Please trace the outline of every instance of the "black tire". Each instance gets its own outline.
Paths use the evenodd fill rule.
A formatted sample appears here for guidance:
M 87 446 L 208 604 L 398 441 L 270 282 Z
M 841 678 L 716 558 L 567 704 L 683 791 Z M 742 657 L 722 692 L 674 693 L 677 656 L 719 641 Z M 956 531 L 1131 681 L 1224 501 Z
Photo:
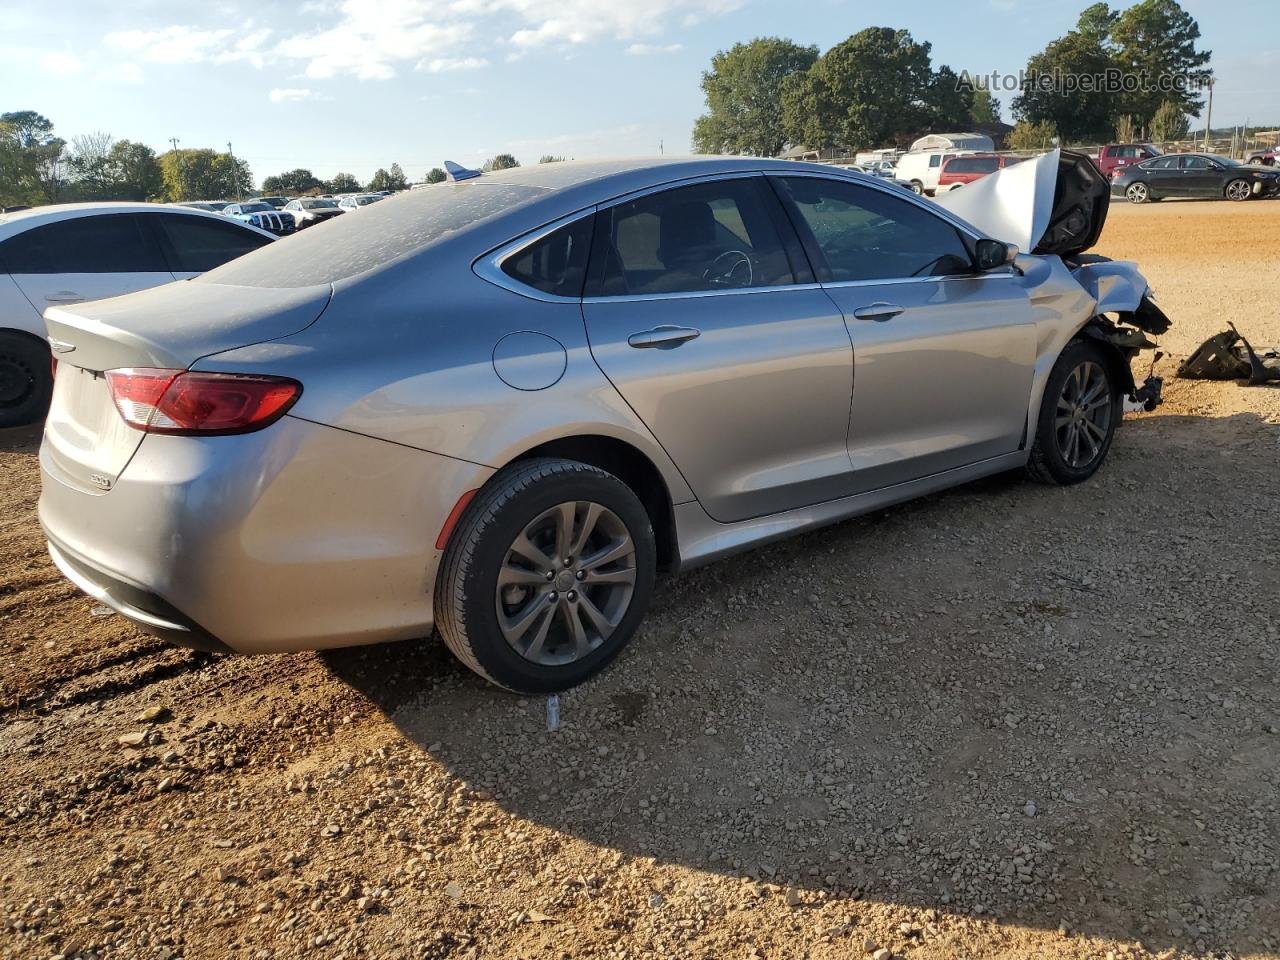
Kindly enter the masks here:
M 1224 197 L 1234 202 L 1243 202 L 1252 199 L 1252 187 L 1249 182 L 1243 179 L 1235 179 L 1224 185 Z
M 922 182 L 913 179 L 910 183 L 910 191 L 917 195 L 923 195 L 925 191 Z
M 1040 408 L 1034 441 L 1026 470 L 1030 478 L 1042 483 L 1064 485 L 1079 483 L 1091 477 L 1105 460 L 1122 414 L 1122 397 L 1117 386 L 1109 359 L 1099 346 L 1084 340 L 1074 340 L 1064 349 L 1049 375 Z M 1070 442 L 1071 424 L 1063 426 L 1060 417 L 1075 416 L 1075 411 L 1065 412 L 1071 405 L 1069 382 L 1082 369 L 1088 369 L 1091 376 L 1100 375 L 1105 386 L 1105 405 L 1092 406 L 1090 413 L 1105 411 L 1105 426 L 1101 427 L 1101 439 L 1089 428 L 1076 424 L 1077 433 L 1089 430 L 1087 441 L 1081 441 L 1082 447 L 1073 449 Z M 1070 453 L 1072 449 L 1083 452 L 1085 442 L 1098 446 L 1084 462 Z M 1094 428 L 1100 424 L 1091 419 Z
M 1148 202 L 1151 198 L 1151 194 L 1149 186 L 1144 182 L 1140 181 L 1136 181 L 1126 186 L 1125 191 L 1126 198 L 1130 203 L 1141 204 Z
M 0 428 L 25 425 L 41 420 L 48 410 L 53 386 L 49 346 L 34 337 L 18 332 L 0 331 Z
M 470 504 L 449 539 L 441 566 L 434 603 L 437 628 L 452 653 L 465 665 L 493 683 L 519 693 L 548 693 L 569 689 L 597 673 L 622 651 L 642 621 L 652 594 L 656 568 L 656 543 L 649 515 L 633 491 L 617 477 L 593 466 L 566 459 L 540 458 L 516 463 L 495 475 Z M 634 584 L 616 626 L 589 653 L 565 663 L 549 664 L 527 659 L 506 639 L 499 624 L 499 572 L 507 566 L 513 544 L 540 516 L 567 502 L 600 505 L 624 526 L 634 546 Z M 568 631 L 568 614 L 552 602 L 553 632 Z M 528 587 L 531 595 L 545 588 Z M 555 601 L 557 593 L 550 593 L 547 601 Z

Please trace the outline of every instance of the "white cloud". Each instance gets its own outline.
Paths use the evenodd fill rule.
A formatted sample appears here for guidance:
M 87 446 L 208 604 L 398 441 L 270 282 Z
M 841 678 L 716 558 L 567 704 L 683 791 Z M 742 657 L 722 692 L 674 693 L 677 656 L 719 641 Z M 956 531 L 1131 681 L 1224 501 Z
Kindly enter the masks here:
M 466 57 L 462 58 L 438 58 L 421 61 L 416 65 L 415 69 L 426 72 L 435 73 L 480 69 L 489 65 L 489 61 L 485 58 L 475 57 Z
M 683 45 L 679 43 L 673 43 L 664 45 L 641 43 L 633 43 L 625 49 L 627 54 L 637 56 L 667 54 L 673 54 L 683 49 Z
M 108 65 L 97 72 L 97 79 L 103 82 L 136 85 L 143 83 L 144 77 L 141 67 L 135 63 L 129 62 L 125 62 Z
M 738 9 L 744 0 L 616 0 L 610 3 L 600 3 L 595 0 L 492 0 L 492 7 L 505 9 L 518 15 L 530 25 L 511 34 L 509 41 L 519 48 L 530 48 L 550 44 L 581 44 L 609 38 L 627 40 L 661 35 L 674 21 L 689 27 L 705 19 Z
M 145 61 L 164 64 L 177 64 L 207 61 L 225 49 L 225 43 L 233 33 L 231 29 L 202 30 L 180 25 L 174 25 L 154 30 L 131 30 L 108 33 L 103 39 L 107 46 L 135 55 Z
M 67 77 L 79 74 L 83 70 L 83 65 L 78 57 L 71 53 L 55 51 L 43 53 L 40 59 L 41 68 L 46 72 L 61 77 Z
M 268 94 L 269 101 L 273 103 L 294 102 L 316 99 L 315 91 L 307 88 L 272 88 Z

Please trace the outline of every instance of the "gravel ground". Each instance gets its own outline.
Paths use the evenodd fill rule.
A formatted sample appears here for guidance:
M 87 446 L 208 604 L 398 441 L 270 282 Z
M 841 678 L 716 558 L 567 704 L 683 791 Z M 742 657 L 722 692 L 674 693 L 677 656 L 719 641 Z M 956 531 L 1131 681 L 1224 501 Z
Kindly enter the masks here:
M 59 578 L 47 560 L 33 510 L 38 491 L 35 431 L 0 433 L 0 477 L 9 507 L 0 518 L 0 823 L 0 957 L 804 958 L 1263 957 L 1280 952 L 1280 696 L 1277 692 L 1280 390 L 1172 381 L 1159 412 L 1127 417 L 1106 468 L 1089 484 L 1062 490 L 995 478 L 767 548 L 660 584 L 651 618 L 628 652 L 603 677 L 559 699 L 560 729 L 548 733 L 545 701 L 518 699 L 483 685 L 430 640 L 322 655 L 214 659 L 168 648 L 109 616 Z M 1280 203 L 1172 203 L 1114 210 L 1099 252 L 1140 261 L 1176 324 L 1164 343 L 1176 358 L 1233 318 L 1259 345 L 1280 342 Z

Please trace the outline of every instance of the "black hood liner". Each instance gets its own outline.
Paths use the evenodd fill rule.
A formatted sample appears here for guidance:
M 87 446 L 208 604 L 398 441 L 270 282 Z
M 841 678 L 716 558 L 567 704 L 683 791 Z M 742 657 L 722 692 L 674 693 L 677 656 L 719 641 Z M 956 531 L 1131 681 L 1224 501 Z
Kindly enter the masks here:
M 1060 155 L 1052 212 L 1048 226 L 1033 253 L 1042 255 L 1050 254 L 1065 258 L 1073 257 L 1089 249 L 1096 244 L 1104 226 L 1110 202 L 1110 186 L 1093 159 L 1086 154 L 1063 150 Z

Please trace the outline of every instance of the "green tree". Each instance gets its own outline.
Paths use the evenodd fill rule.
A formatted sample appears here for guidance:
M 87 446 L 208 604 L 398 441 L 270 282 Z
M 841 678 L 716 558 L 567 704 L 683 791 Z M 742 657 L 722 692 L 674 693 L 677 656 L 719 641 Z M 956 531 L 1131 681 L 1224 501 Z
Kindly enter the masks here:
M 967 85 L 961 84 L 959 76 L 948 65 L 942 65 L 932 74 L 925 96 L 927 109 L 926 130 L 953 130 L 966 127 L 972 121 L 976 93 Z
M 974 123 L 980 125 L 988 125 L 1000 122 L 1000 114 L 1001 104 L 999 100 L 991 95 L 990 91 L 986 89 L 975 89 L 973 95 L 973 102 L 970 119 Z
M 66 199 L 87 200 L 118 200 L 118 178 L 111 152 L 115 143 L 110 134 L 101 131 L 72 137 L 71 152 L 66 162 L 69 183 Z
M 310 171 L 304 168 L 297 168 L 278 175 L 265 177 L 262 183 L 263 194 L 275 195 L 279 194 L 295 196 L 313 191 L 324 186 L 323 182 Z
M 22 146 L 21 136 L 17 128 L 5 122 L 0 122 L 0 208 L 11 206 L 37 204 L 43 199 L 38 162 L 34 152 Z
M 1142 0 L 1119 15 L 1111 28 L 1110 38 L 1116 48 L 1115 59 L 1124 71 L 1139 75 L 1147 82 L 1137 91 L 1124 93 L 1120 99 L 1123 111 L 1134 115 L 1141 127 L 1147 128 L 1164 102 L 1171 102 L 1187 114 L 1198 117 L 1204 103 L 1199 91 L 1212 74 L 1208 67 L 1212 52 L 1195 49 L 1200 33 L 1197 21 L 1174 0 Z M 1181 83 L 1178 89 L 1166 90 L 1158 89 L 1162 82 L 1175 79 Z
M 1011 103 L 1014 120 L 1035 124 L 1045 122 L 1053 124 L 1067 140 L 1097 142 L 1112 137 L 1118 100 L 1103 84 L 1088 80 L 1091 89 L 1068 89 L 1063 79 L 1103 77 L 1117 65 L 1104 32 L 1110 14 L 1104 4 L 1096 4 L 1083 12 L 1076 29 L 1053 41 L 1042 51 L 1032 56 L 1027 65 L 1027 81 L 1022 91 Z
M 428 172 L 425 178 L 425 182 L 429 184 L 434 184 L 442 182 L 447 179 L 447 174 L 441 167 L 435 167 Z
M 482 168 L 484 172 L 498 171 L 511 168 L 520 167 L 519 163 L 513 155 L 509 153 L 501 153 L 491 158 L 485 162 Z
M 566 157 L 562 156 L 546 154 L 539 158 L 538 164 L 543 164 L 561 162 L 565 161 Z
M 405 190 L 409 188 L 409 181 L 403 170 L 399 164 L 393 162 L 389 171 L 388 182 L 388 186 L 384 188 L 396 191 Z
M 0 122 L 9 127 L 19 146 L 26 149 L 45 145 L 55 139 L 52 134 L 53 128 L 52 122 L 38 112 L 29 110 L 0 113 Z
M 47 118 L 31 109 L 0 114 L 0 123 L 8 126 L 20 149 L 28 152 L 37 172 L 38 192 L 37 201 L 52 202 L 59 199 L 63 180 L 65 141 L 53 135 L 53 123 Z
M 1182 140 L 1187 138 L 1190 126 L 1189 119 L 1180 104 L 1170 101 L 1165 101 L 1156 112 L 1151 123 L 1151 135 L 1154 140 L 1161 142 Z
M 807 71 L 819 57 L 817 46 L 801 46 L 783 38 L 761 37 L 719 52 L 712 58 L 710 69 L 702 74 L 701 85 L 708 111 L 695 121 L 692 138 L 695 151 L 701 153 L 722 153 L 772 157 L 780 153 L 788 140 L 781 104 L 783 86 L 788 77 Z
M 1119 16 L 1118 12 L 1112 10 L 1106 2 L 1097 2 L 1083 10 L 1077 20 L 1076 31 L 1086 38 L 1100 44 L 1108 44 L 1112 28 Z
M 929 43 L 917 43 L 908 31 L 882 27 L 868 27 L 827 51 L 806 72 L 793 74 L 784 81 L 782 95 L 784 128 L 790 142 L 816 148 L 843 146 L 851 148 L 885 144 L 909 139 L 936 120 L 943 110 L 951 108 L 939 102 L 941 93 L 931 67 Z
M 116 180 L 117 199 L 139 201 L 160 198 L 164 191 L 164 181 L 161 168 L 154 150 L 144 144 L 122 140 L 112 144 L 110 156 Z
M 389 189 L 387 185 L 390 179 L 390 172 L 384 168 L 378 168 L 371 179 L 368 183 L 366 189 L 371 192 Z
M 1059 136 L 1058 130 L 1051 121 L 1042 121 L 1034 123 L 1024 120 L 1018 122 L 1007 138 L 1008 149 L 1019 151 L 1046 151 L 1054 147 L 1054 142 Z
M 251 189 L 253 180 L 247 163 L 241 159 L 207 148 L 169 150 L 158 158 L 163 176 L 165 197 L 171 201 L 178 201 L 234 197 Z
M 328 182 L 328 192 L 335 193 L 352 193 L 360 191 L 361 187 L 360 183 L 351 173 L 339 172 Z

